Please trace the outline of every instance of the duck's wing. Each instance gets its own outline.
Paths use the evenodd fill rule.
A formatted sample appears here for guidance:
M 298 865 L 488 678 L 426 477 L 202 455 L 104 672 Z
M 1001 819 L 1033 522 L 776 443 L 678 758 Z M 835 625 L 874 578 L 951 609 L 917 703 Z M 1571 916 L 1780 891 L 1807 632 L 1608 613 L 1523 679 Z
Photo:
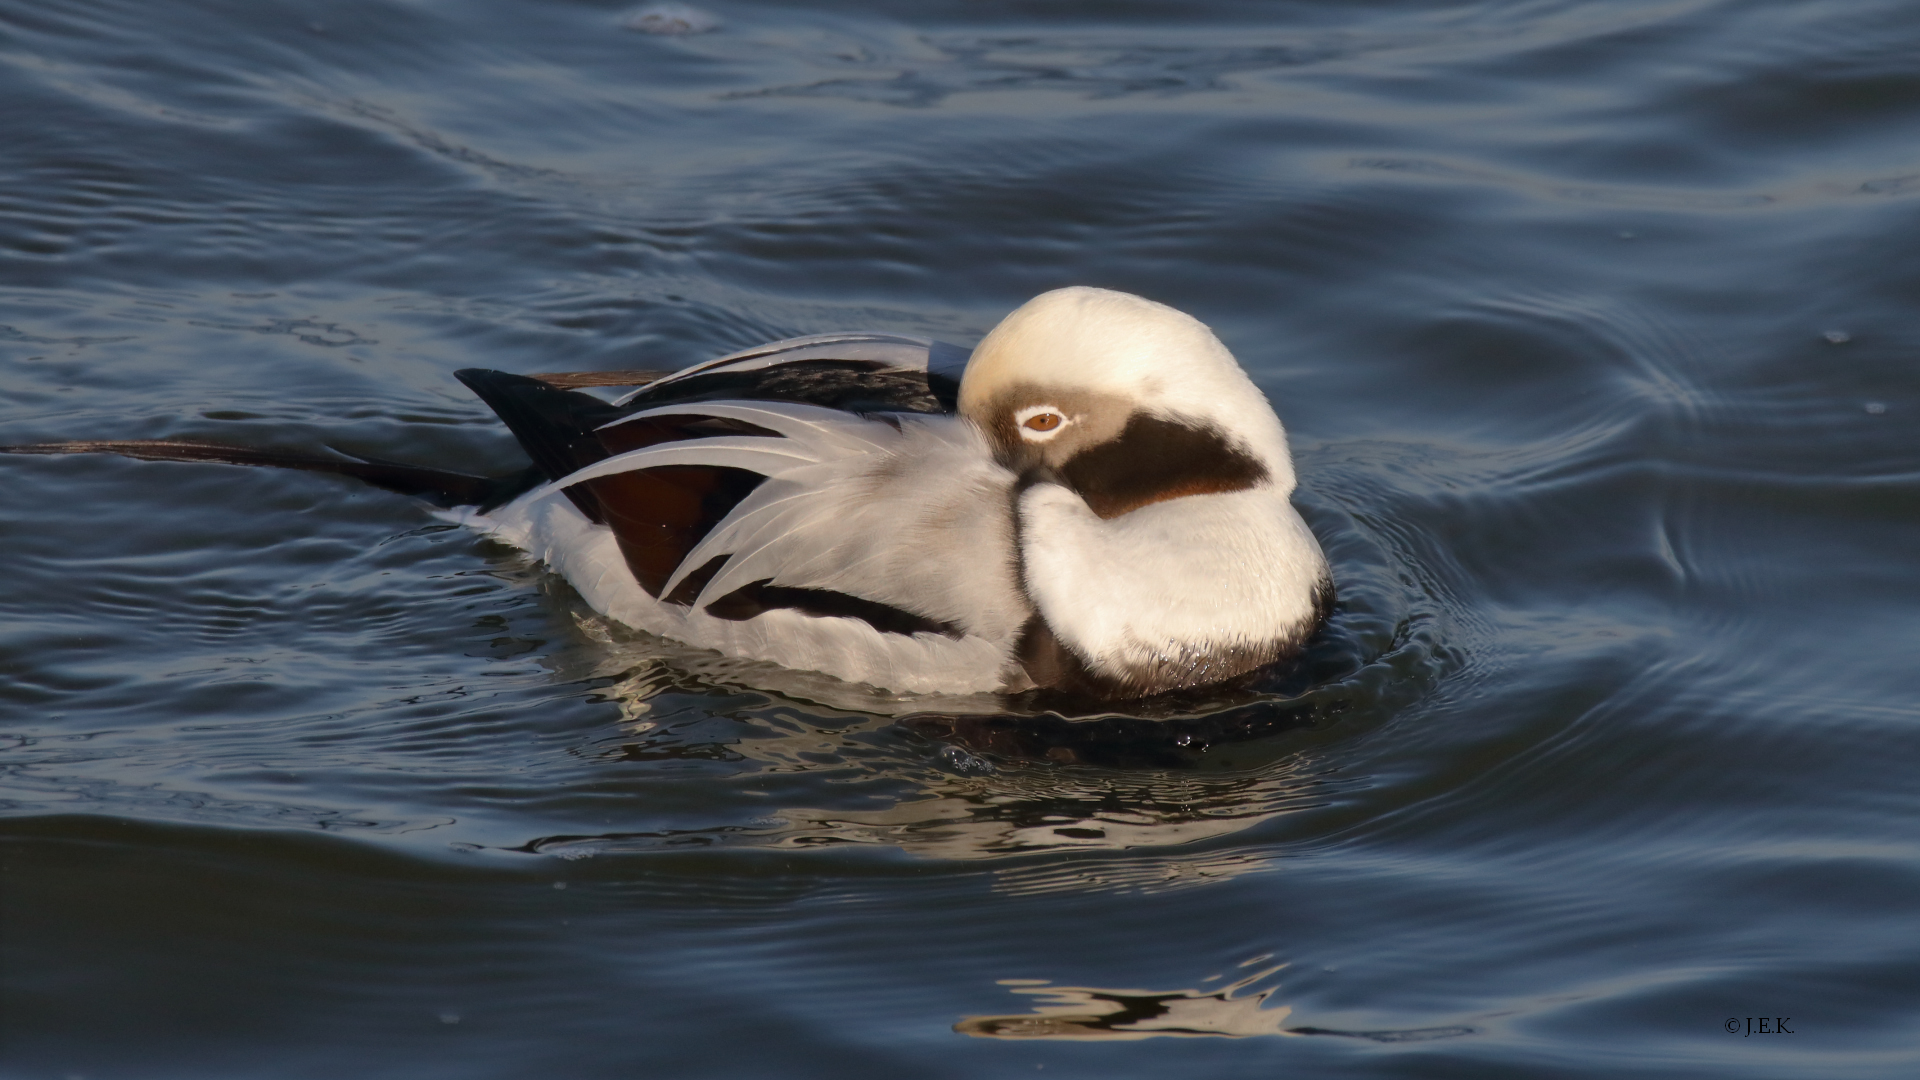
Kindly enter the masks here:
M 675 371 L 648 369 L 536 373 L 529 377 L 559 389 L 635 387 L 619 403 L 639 408 L 669 400 L 694 400 L 733 397 L 768 400 L 789 400 L 840 408 L 874 403 L 892 411 L 954 412 L 959 381 L 969 355 L 965 349 L 929 339 L 871 332 L 846 332 L 785 339 Z
M 965 353 L 953 347 L 887 335 L 829 335 L 768 346 L 680 372 L 613 403 L 529 379 L 492 372 L 462 372 L 460 376 L 499 412 L 552 481 L 490 514 L 502 536 L 522 536 L 536 552 L 559 554 L 555 545 L 534 535 L 532 522 L 552 520 L 554 503 L 570 501 L 580 514 L 611 533 L 625 568 L 651 604 L 680 619 L 667 633 L 718 647 L 805 619 L 845 626 L 849 619 L 881 638 L 928 635 L 1005 650 L 1027 613 L 1013 576 L 1009 474 L 994 463 L 977 431 L 946 412 Z M 797 662 L 766 643 L 738 650 L 798 666 L 832 670 L 825 662 Z M 612 607 L 622 602 L 604 590 L 605 559 L 593 563 L 594 584 L 581 589 Z M 645 615 L 624 620 L 657 628 Z
M 912 412 L 933 414 L 952 413 L 969 351 L 946 343 L 913 336 L 864 332 L 811 335 L 775 342 L 696 365 L 648 382 L 617 401 L 616 406 L 635 411 L 677 401 L 733 399 L 794 402 L 853 412 Z
M 653 373 L 561 373 L 530 377 L 472 368 L 455 374 L 504 420 L 546 480 L 559 480 L 614 455 L 665 443 L 704 440 L 723 435 L 770 436 L 775 432 L 691 406 L 728 400 L 809 405 L 840 413 L 850 432 L 866 426 L 873 413 L 951 414 L 968 353 L 964 349 L 923 338 L 877 333 L 837 333 L 790 339 L 729 355 L 662 376 L 611 403 L 567 387 L 604 384 L 600 378 L 623 380 Z M 654 595 L 695 543 L 768 474 L 724 464 L 681 463 L 628 469 L 564 486 L 564 494 L 589 521 L 614 528 L 643 588 Z
M 994 462 L 978 432 L 958 418 L 887 414 L 866 417 L 790 402 L 716 401 L 665 406 L 616 421 L 602 430 L 610 442 L 626 427 L 684 423 L 693 414 L 715 424 L 715 433 L 645 445 L 582 468 L 551 486 L 567 490 L 619 482 L 646 484 L 659 474 L 718 469 L 749 477 L 748 487 L 730 506 L 711 503 L 694 542 L 674 551 L 678 562 L 650 594 L 721 619 L 743 620 L 775 606 L 823 614 L 852 614 L 887 632 L 931 632 L 956 637 L 1014 621 L 1022 604 L 1012 597 L 1011 475 Z M 656 512 L 601 487 L 598 496 L 632 566 L 635 527 L 658 529 Z M 873 605 L 865 614 L 830 609 Z M 636 580 L 653 566 L 635 566 Z

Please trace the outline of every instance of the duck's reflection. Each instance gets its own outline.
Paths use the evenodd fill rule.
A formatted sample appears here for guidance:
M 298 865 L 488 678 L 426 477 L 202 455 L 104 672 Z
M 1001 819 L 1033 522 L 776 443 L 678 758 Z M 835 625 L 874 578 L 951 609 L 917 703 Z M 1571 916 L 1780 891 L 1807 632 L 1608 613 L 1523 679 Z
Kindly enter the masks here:
M 1163 716 L 1115 715 L 1071 718 L 1045 710 L 1010 716 L 1003 700 L 984 701 L 981 711 L 904 712 L 903 703 L 831 698 L 864 691 L 831 681 L 813 687 L 806 673 L 756 671 L 751 681 L 701 667 L 739 663 L 694 655 L 659 657 L 660 644 L 600 640 L 592 673 L 561 673 L 603 680 L 598 696 L 620 706 L 621 730 L 579 751 L 604 761 L 684 772 L 693 765 L 713 778 L 702 790 L 719 821 L 703 829 L 681 818 L 675 828 L 542 837 L 521 849 L 569 857 L 699 846 L 797 848 L 852 844 L 882 845 L 940 859 L 977 860 L 1053 852 L 1068 858 L 1009 865 L 996 873 L 1002 889 L 1019 892 L 1170 889 L 1235 877 L 1270 865 L 1267 848 L 1224 850 L 1203 843 L 1327 800 L 1330 786 L 1311 757 L 1259 739 L 1309 727 L 1340 696 L 1251 691 L 1181 712 L 1176 701 Z M 785 677 L 781 699 L 764 696 L 768 677 Z M 732 789 L 752 793 L 751 810 L 727 795 Z M 1120 850 L 1141 853 L 1122 861 L 1091 856 Z
M 1045 980 L 1001 979 L 1014 993 L 1039 999 L 1029 1013 L 965 1017 L 953 1026 L 957 1032 L 978 1037 L 1008 1039 L 1075 1039 L 1134 1040 L 1158 1037 L 1241 1037 L 1300 1034 L 1283 1026 L 1293 1010 L 1288 1006 L 1265 1007 L 1276 987 L 1249 993 L 1245 991 L 1285 967 L 1279 964 L 1256 972 L 1213 993 L 1199 990 L 1158 991 L 1049 985 Z
M 1463 1025 L 1381 1030 L 1346 1030 L 1309 1025 L 1287 1026 L 1292 1007 L 1268 1004 L 1279 988 L 1274 984 L 1256 990 L 1284 968 L 1285 964 L 1262 967 L 1217 990 L 1190 989 L 1165 991 L 1051 985 L 1046 979 L 1002 979 L 1013 993 L 1039 999 L 1028 1013 L 964 1017 L 953 1026 L 956 1032 L 981 1038 L 1024 1039 L 1133 1040 L 1161 1037 L 1331 1036 L 1389 1043 L 1430 1041 L 1474 1034 L 1477 1029 Z M 1264 963 L 1272 957 L 1261 955 L 1240 965 L 1243 969 Z M 1213 982 L 1225 977 L 1215 974 L 1202 982 Z
M 991 860 L 1046 852 L 1067 857 L 996 868 L 999 887 L 1017 893 L 1098 890 L 1157 891 L 1223 880 L 1265 868 L 1275 856 L 1265 847 L 1225 849 L 1202 843 L 1326 801 L 1330 785 L 1307 757 L 1283 754 L 1224 769 L 1127 769 L 1018 759 L 924 738 L 886 718 L 829 716 L 777 706 L 713 717 L 694 704 L 675 715 L 663 694 L 657 711 L 643 711 L 646 700 L 623 699 L 626 731 L 585 751 L 609 762 L 711 770 L 711 810 L 734 821 L 703 827 L 543 837 L 522 850 L 571 857 L 692 847 L 816 848 L 834 845 L 880 845 L 938 859 Z M 735 789 L 755 795 L 750 808 L 727 794 Z M 1138 853 L 1124 861 L 1095 856 L 1118 851 Z
M 568 857 L 699 847 L 816 848 L 832 845 L 882 845 L 941 860 L 990 860 L 1045 853 L 1066 856 L 1038 862 L 1020 861 L 995 869 L 996 884 L 1004 891 L 1025 894 L 1065 891 L 1163 891 L 1225 880 L 1267 868 L 1276 856 L 1264 847 L 1152 852 L 1230 835 L 1324 799 L 1324 784 L 1285 762 L 1250 774 L 1205 777 L 1163 773 L 1117 774 L 1112 771 L 1004 767 L 986 774 L 956 775 L 886 754 L 850 761 L 844 749 L 801 735 L 791 739 L 745 738 L 726 747 L 735 764 L 763 766 L 748 776 L 805 772 L 839 776 L 827 781 L 842 789 L 817 805 L 755 806 L 753 817 L 717 827 L 545 837 L 524 850 Z M 707 754 L 711 744 L 624 752 L 662 760 L 681 749 L 689 759 Z M 1101 857 L 1119 851 L 1135 853 L 1124 861 Z

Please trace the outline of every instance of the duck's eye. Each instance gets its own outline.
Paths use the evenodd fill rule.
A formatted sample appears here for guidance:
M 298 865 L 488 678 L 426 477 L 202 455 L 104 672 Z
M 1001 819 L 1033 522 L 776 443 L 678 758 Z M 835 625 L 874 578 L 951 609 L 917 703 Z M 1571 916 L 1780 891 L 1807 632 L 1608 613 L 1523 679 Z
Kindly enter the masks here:
M 1018 429 L 1019 436 L 1025 441 L 1031 443 L 1044 442 L 1054 437 L 1074 422 L 1059 406 L 1042 404 L 1025 407 L 1015 412 L 1012 418 Z

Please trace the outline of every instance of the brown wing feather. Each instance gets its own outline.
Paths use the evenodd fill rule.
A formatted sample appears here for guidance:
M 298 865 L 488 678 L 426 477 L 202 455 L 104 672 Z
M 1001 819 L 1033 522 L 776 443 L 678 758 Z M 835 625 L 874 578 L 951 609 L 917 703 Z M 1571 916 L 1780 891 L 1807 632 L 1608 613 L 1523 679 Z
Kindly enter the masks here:
M 688 555 L 727 514 L 766 478 L 743 469 L 713 466 L 683 465 L 658 467 L 615 474 L 586 481 L 637 582 L 651 595 L 659 598 L 666 583 Z M 777 432 L 739 421 L 696 415 L 647 417 L 600 429 L 596 434 L 609 456 L 668 442 L 731 434 L 779 437 Z M 675 596 L 672 602 L 690 603 Z
M 672 372 L 652 370 L 621 370 L 594 372 L 556 372 L 532 374 L 528 377 L 560 389 L 575 389 L 589 387 L 625 387 L 646 385 L 664 378 Z
M 766 478 L 748 470 L 706 466 L 664 466 L 596 478 L 585 482 L 593 491 L 634 577 L 645 591 L 658 598 L 671 575 L 720 520 Z

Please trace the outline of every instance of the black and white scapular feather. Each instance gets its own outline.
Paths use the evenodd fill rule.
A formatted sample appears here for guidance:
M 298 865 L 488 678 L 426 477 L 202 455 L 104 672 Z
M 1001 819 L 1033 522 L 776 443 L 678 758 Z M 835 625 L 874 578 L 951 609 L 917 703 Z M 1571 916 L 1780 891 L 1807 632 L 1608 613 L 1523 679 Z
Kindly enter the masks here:
M 402 465 L 173 442 L 85 442 L 6 447 L 16 453 L 114 452 L 151 459 L 216 461 L 336 471 L 440 501 L 448 518 L 531 552 L 564 576 L 592 607 L 619 622 L 685 643 L 901 692 L 958 694 L 1052 688 L 1111 699 L 1214 684 L 1295 654 L 1328 612 L 1333 588 L 1321 547 L 1288 500 L 1296 482 L 1284 430 L 1265 398 L 1206 326 L 1169 307 L 1120 292 L 1079 287 L 1045 293 L 1010 314 L 971 352 L 923 339 L 876 333 L 831 334 L 781 341 L 667 374 L 617 373 L 526 377 L 479 369 L 457 373 L 511 428 L 534 464 L 525 477 L 491 479 Z M 646 384 L 611 402 L 578 386 Z

